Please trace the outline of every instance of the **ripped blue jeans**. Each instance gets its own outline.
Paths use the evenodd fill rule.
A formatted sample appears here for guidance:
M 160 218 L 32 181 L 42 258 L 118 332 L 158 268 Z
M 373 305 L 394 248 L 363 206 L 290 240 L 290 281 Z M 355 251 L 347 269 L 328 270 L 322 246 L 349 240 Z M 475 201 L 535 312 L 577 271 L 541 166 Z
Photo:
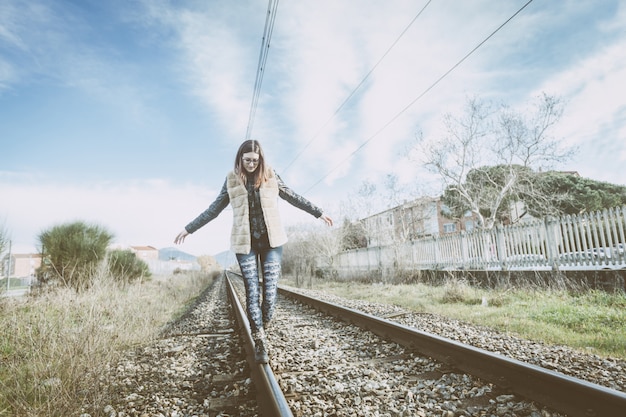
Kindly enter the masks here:
M 281 273 L 282 247 L 276 248 L 269 248 L 261 250 L 252 249 L 249 254 L 236 254 L 237 259 L 243 276 L 246 293 L 246 307 L 251 329 L 253 333 L 264 328 L 270 321 L 273 315 L 276 302 L 278 281 Z M 263 277 L 262 287 L 263 291 L 263 295 L 262 304 L 260 301 L 260 290 L 259 277 L 257 265 L 257 256 L 259 256 L 261 261 Z

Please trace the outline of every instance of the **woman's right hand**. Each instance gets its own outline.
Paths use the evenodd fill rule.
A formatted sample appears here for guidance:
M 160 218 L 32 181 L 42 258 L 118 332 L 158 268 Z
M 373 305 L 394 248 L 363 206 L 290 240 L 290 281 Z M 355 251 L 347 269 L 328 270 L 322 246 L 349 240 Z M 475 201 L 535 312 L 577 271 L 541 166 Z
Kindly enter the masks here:
M 189 235 L 189 231 L 188 233 L 186 229 L 183 229 L 176 237 L 174 241 L 175 244 L 182 244 L 184 241 L 186 236 Z

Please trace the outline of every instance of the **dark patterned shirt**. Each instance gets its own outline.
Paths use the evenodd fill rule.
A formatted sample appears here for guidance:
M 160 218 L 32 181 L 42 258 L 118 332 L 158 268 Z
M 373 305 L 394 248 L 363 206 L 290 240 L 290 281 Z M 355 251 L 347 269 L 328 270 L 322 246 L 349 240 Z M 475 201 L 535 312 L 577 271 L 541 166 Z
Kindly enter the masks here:
M 267 227 L 265 222 L 261 205 L 260 190 L 255 188 L 250 175 L 248 175 L 248 179 L 246 184 L 246 188 L 248 192 L 249 216 L 251 239 L 254 247 L 256 242 L 263 242 L 261 243 L 269 242 L 267 234 Z

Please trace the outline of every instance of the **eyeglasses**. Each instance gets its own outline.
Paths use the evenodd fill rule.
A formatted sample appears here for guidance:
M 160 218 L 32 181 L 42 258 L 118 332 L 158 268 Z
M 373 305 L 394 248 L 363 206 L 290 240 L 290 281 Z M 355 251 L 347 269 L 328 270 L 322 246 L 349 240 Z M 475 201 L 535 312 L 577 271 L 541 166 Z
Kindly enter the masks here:
M 242 159 L 244 164 L 249 165 L 256 165 L 259 163 L 259 159 L 243 158 Z

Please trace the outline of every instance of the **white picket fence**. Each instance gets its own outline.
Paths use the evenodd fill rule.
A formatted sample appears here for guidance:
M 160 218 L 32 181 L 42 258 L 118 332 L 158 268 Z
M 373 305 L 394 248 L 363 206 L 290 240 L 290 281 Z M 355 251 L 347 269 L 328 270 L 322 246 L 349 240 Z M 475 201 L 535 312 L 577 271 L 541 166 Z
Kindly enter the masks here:
M 536 220 L 531 222 L 495 228 L 491 230 L 475 230 L 471 232 L 432 237 L 390 245 L 352 250 L 338 254 L 334 259 L 334 266 L 339 274 L 371 273 L 377 271 L 382 273 L 387 270 L 453 270 L 457 269 L 478 270 L 540 270 L 619 269 L 626 268 L 625 244 L 626 240 L 626 206 L 588 214 L 570 215 L 557 219 Z

